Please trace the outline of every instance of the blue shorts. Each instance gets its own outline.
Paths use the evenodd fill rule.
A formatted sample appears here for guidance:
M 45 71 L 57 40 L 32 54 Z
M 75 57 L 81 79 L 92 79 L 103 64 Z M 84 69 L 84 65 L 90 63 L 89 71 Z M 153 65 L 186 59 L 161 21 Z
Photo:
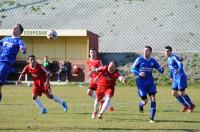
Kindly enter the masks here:
M 10 63 L 6 62 L 0 62 L 0 85 L 4 85 L 6 83 L 7 79 L 8 76 L 12 68 L 12 65 Z
M 154 83 L 155 82 L 147 82 L 143 83 L 139 82 L 140 83 L 136 82 L 138 90 L 138 94 L 140 97 L 147 96 L 147 94 L 157 93 L 156 87 Z
M 187 87 L 187 75 L 186 77 L 185 73 L 181 73 L 181 74 L 174 75 L 173 77 L 172 88 L 173 90 L 184 91 Z

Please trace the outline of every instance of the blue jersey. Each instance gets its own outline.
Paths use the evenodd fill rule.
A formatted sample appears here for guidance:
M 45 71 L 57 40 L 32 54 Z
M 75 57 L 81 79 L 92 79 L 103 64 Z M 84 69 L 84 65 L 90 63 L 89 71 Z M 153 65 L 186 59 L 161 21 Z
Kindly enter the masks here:
M 153 78 L 152 71 L 153 73 L 153 68 L 156 68 L 159 72 L 163 73 L 164 71 L 164 70 L 158 63 L 154 58 L 151 58 L 148 60 L 143 57 L 138 57 L 135 61 L 133 65 L 132 64 L 131 72 L 135 74 L 136 76 L 137 82 L 139 83 L 141 82 L 142 84 L 144 80 L 145 81 L 153 82 L 154 79 Z M 138 75 L 142 72 L 146 73 L 145 74 L 145 77 L 142 77 Z
M 168 62 L 167 62 L 170 69 L 170 78 L 174 78 L 172 77 L 177 74 L 183 74 L 181 73 L 186 74 L 184 72 L 183 65 L 179 58 L 180 57 L 178 57 L 175 55 L 170 55 L 172 56 L 168 57 Z
M 17 38 L 12 37 L 8 36 L 10 37 L 6 37 L 1 40 L 0 41 L 0 61 L 3 62 L 10 62 L 8 63 L 13 64 L 15 62 L 17 54 L 18 54 L 20 48 L 23 54 L 27 53 L 26 52 L 26 47 L 24 43 L 21 39 L 22 38 L 16 37 Z

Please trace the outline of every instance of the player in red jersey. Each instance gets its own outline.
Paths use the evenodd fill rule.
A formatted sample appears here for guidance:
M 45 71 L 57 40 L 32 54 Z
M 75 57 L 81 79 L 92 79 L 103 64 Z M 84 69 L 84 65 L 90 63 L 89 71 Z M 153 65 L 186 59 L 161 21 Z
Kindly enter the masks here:
M 119 71 L 116 69 L 117 65 L 118 64 L 114 61 L 112 61 L 109 63 L 110 64 L 96 70 L 100 72 L 99 73 L 95 80 L 98 80 L 97 87 L 96 96 L 98 97 L 95 100 L 94 107 L 94 111 L 92 115 L 92 119 L 96 118 L 96 116 L 98 112 L 98 107 L 99 103 L 104 97 L 105 95 L 105 101 L 98 115 L 99 119 L 102 119 L 102 117 L 106 110 L 111 100 L 111 99 L 114 95 L 115 88 L 114 88 L 117 78 L 124 83 L 125 82 L 125 78 L 124 77 L 120 75 Z
M 103 66 L 101 60 L 97 57 L 97 53 L 96 49 L 92 48 L 91 50 L 90 48 L 90 54 L 89 52 L 90 58 L 87 62 L 89 70 L 89 79 L 90 77 L 89 87 L 87 91 L 87 94 L 93 98 L 95 101 L 96 97 L 96 92 L 95 92 L 97 88 L 97 84 L 94 80 L 98 74 L 99 73 L 95 70 Z M 108 109 L 109 111 L 113 111 L 114 110 L 111 103 L 110 102 Z M 103 99 L 100 103 L 99 109 L 101 109 L 102 106 L 104 102 L 104 101 Z
M 66 102 L 63 101 L 58 97 L 54 95 L 52 95 L 50 87 L 50 81 L 49 77 L 50 75 L 49 71 L 48 71 L 41 65 L 36 62 L 35 57 L 34 55 L 30 55 L 28 59 L 29 64 L 24 67 L 23 71 L 20 75 L 18 81 L 17 80 L 16 85 L 17 85 L 22 82 L 21 81 L 25 74 L 30 74 L 33 80 L 33 82 L 32 97 L 35 103 L 40 109 L 40 113 L 43 114 L 47 113 L 47 111 L 45 107 L 43 106 L 41 102 L 37 97 L 42 95 L 43 92 L 49 99 L 52 99 L 59 103 L 63 108 L 63 109 L 66 113 L 67 109 L 67 105 Z

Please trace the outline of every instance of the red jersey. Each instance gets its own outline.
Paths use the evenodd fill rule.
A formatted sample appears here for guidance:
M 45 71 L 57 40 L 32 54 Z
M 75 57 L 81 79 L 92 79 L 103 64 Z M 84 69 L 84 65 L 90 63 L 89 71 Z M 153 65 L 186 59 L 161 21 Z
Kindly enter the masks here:
M 37 63 L 36 64 L 35 68 L 32 68 L 28 65 L 25 66 L 23 70 L 23 74 L 30 74 L 34 82 L 38 80 L 46 80 L 47 78 L 46 73 L 48 72 L 44 67 Z
M 92 70 L 100 67 L 101 66 L 102 66 L 101 60 L 97 58 L 98 59 L 92 60 L 88 60 L 87 62 L 89 70 L 89 71 L 93 71 Z M 91 78 L 95 78 L 98 74 L 97 72 L 93 72 L 91 75 Z
M 115 84 L 115 83 L 117 79 L 120 75 L 119 71 L 117 70 L 116 70 L 112 73 L 108 72 L 108 65 L 104 66 L 99 72 L 99 76 L 98 74 L 99 77 L 97 87 L 101 87 L 114 88 Z

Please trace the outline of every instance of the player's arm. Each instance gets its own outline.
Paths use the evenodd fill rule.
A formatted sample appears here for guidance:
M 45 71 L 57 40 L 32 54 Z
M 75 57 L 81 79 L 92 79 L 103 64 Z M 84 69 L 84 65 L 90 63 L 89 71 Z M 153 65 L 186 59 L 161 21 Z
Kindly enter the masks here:
M 178 70 L 177 68 L 178 72 L 184 71 L 183 70 L 183 64 L 179 59 L 178 57 L 173 57 L 173 59 L 178 65 Z
M 28 72 L 28 67 L 26 66 L 23 70 L 18 79 L 16 82 L 16 85 L 20 84 L 22 79 L 24 78 L 25 74 L 29 73 Z
M 49 86 L 50 84 L 50 72 L 46 70 L 46 68 L 42 66 L 41 65 L 42 70 L 46 73 L 47 78 L 45 84 L 43 85 Z
M 155 60 L 155 63 L 154 68 L 156 68 L 160 73 L 164 73 L 164 68 L 160 66 L 158 62 Z
M 139 68 L 139 64 L 140 62 L 138 57 L 133 64 L 131 68 L 131 74 L 132 72 L 135 76 L 139 77 L 140 75 Z
M 26 47 L 23 41 L 21 41 L 19 42 L 20 50 L 23 54 L 26 54 Z

